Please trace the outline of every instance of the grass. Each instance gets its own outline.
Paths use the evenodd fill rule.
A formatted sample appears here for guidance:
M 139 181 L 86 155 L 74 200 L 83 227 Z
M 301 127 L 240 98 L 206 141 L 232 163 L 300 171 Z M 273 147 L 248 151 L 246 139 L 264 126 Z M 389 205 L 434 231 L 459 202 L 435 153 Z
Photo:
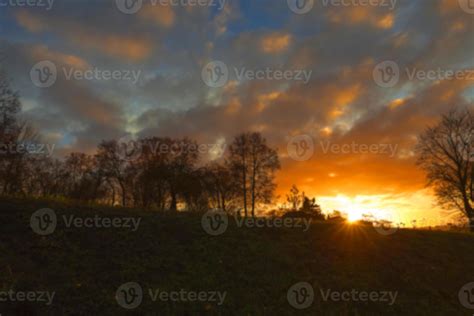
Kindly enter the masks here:
M 474 280 L 474 236 L 470 234 L 429 231 L 401 230 L 391 236 L 382 236 L 371 227 L 330 223 L 314 223 L 306 233 L 296 229 L 252 228 L 237 228 L 231 219 L 229 229 L 222 235 L 214 237 L 205 233 L 201 226 L 201 216 L 187 213 L 173 214 L 147 212 L 139 210 L 82 205 L 59 201 L 0 199 L 0 290 L 29 291 L 56 291 L 53 303 L 49 307 L 42 303 L 0 302 L 0 315 L 124 315 L 128 314 L 151 315 L 436 315 L 472 315 L 473 311 L 466 310 L 458 301 L 458 291 L 463 285 Z M 73 214 L 80 217 L 99 215 L 113 217 L 142 217 L 140 227 L 135 233 L 127 229 L 67 228 L 60 224 L 52 235 L 40 236 L 34 233 L 29 225 L 31 213 L 43 207 L 53 208 L 58 216 Z M 212 303 L 168 302 L 152 302 L 146 293 L 148 288 L 168 290 L 207 291 L 227 291 L 223 306 Z M 396 302 L 391 306 L 383 302 L 332 302 L 322 300 L 320 290 L 398 291 Z M 129 311 L 119 306 L 115 299 L 116 290 L 122 284 L 131 281 L 138 282 L 146 292 L 142 303 L 136 310 Z M 314 289 L 315 297 L 312 306 L 304 310 L 297 310 L 289 305 L 286 292 L 294 284 L 302 281 L 309 282 Z

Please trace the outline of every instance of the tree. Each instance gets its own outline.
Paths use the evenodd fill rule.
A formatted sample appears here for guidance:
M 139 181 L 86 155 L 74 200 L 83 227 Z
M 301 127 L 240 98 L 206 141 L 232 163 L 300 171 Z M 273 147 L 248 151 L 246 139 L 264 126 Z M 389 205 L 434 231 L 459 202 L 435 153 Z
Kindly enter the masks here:
M 101 169 L 96 168 L 97 160 L 92 156 L 82 153 L 71 153 L 66 157 L 63 165 L 64 169 L 63 172 L 65 180 L 63 184 L 63 190 L 66 190 L 65 195 L 73 199 L 82 200 L 93 200 L 97 198 L 99 188 L 102 182 Z
M 249 171 L 248 162 L 248 154 L 249 150 L 248 146 L 248 134 L 240 134 L 234 138 L 233 142 L 229 148 L 229 157 L 227 163 L 234 179 L 239 189 L 243 204 L 245 217 L 249 216 L 248 215 L 247 201 L 248 197 L 248 180 L 247 180 Z
M 11 194 L 24 193 L 23 188 L 23 182 L 25 175 L 26 153 L 18 150 L 19 145 L 31 142 L 36 139 L 36 133 L 29 125 L 24 122 L 20 122 L 17 117 L 21 110 L 21 105 L 18 93 L 12 90 L 8 81 L 4 73 L 0 70 L 0 189 L 3 194 Z
M 326 218 L 325 217 L 322 212 L 321 207 L 316 202 L 316 198 L 310 198 L 306 197 L 303 192 L 303 201 L 301 209 L 301 213 L 302 212 L 310 217 L 315 218 L 320 220 L 324 220 Z
M 258 203 L 270 203 L 276 186 L 274 181 L 276 171 L 280 169 L 280 164 L 277 151 L 269 147 L 260 133 L 243 133 L 234 138 L 233 142 L 229 148 L 229 155 L 227 163 L 240 190 L 246 218 L 248 215 L 248 208 L 250 205 L 252 218 L 255 216 L 255 208 Z
M 203 191 L 201 178 L 196 167 L 199 157 L 198 147 L 196 142 L 186 138 L 182 139 L 177 139 L 153 137 L 139 140 L 140 143 L 141 153 L 136 159 L 129 161 L 127 170 L 131 178 L 131 190 L 135 205 L 147 208 L 154 207 L 161 210 L 168 209 L 174 211 L 178 210 L 178 204 L 183 202 L 187 204 L 188 209 L 193 209 L 202 208 L 203 203 L 201 198 L 196 196 Z
M 199 153 L 197 149 L 197 143 L 187 138 L 182 139 L 172 140 L 170 154 L 166 171 L 166 177 L 169 187 L 169 192 L 171 196 L 170 211 L 176 211 L 177 209 L 178 199 L 179 195 L 183 193 L 187 181 L 192 177 L 195 166 L 199 158 Z
M 473 208 L 474 198 L 474 185 L 473 181 L 474 177 L 474 136 L 474 118 L 471 112 L 467 110 L 455 110 L 443 116 L 440 122 L 435 126 L 427 128 L 419 137 L 418 143 L 416 149 L 418 156 L 417 164 L 427 173 L 428 186 L 433 187 L 438 201 L 440 205 L 446 208 L 454 208 L 458 210 L 468 219 L 471 231 L 474 232 L 474 212 Z
M 117 141 L 113 140 L 111 141 L 104 141 L 99 145 L 97 153 L 95 157 L 99 169 L 101 173 L 106 178 L 108 183 L 112 186 L 114 186 L 116 182 L 120 188 L 121 196 L 121 203 L 123 207 L 127 205 L 127 182 L 128 161 L 123 156 L 119 147 L 120 145 Z M 114 196 L 112 200 L 116 200 Z M 113 189 L 114 193 L 115 189 Z
M 291 209 L 286 212 L 285 216 L 290 217 L 297 217 L 312 218 L 320 220 L 324 220 L 325 218 L 320 206 L 316 202 L 316 198 L 310 198 L 306 196 L 304 192 L 300 192 L 296 185 L 293 185 L 290 192 L 287 196 L 287 201 L 290 205 Z
M 294 211 L 298 210 L 302 201 L 302 197 L 296 185 L 293 185 L 291 189 L 290 188 L 290 193 L 286 195 L 287 201 L 290 205 L 292 207 L 292 211 Z
M 205 167 L 205 173 L 204 180 L 206 188 L 209 194 L 209 197 L 213 205 L 225 212 L 227 212 L 231 206 L 236 196 L 237 191 L 235 187 L 235 183 L 233 179 L 229 169 L 215 162 L 212 162 Z

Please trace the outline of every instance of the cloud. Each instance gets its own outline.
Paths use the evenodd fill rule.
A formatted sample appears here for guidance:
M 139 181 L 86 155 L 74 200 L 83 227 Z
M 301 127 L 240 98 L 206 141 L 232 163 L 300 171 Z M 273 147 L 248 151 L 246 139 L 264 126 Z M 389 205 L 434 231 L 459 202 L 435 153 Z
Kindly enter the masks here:
M 20 10 L 15 14 L 18 24 L 31 32 L 37 33 L 42 32 L 49 32 L 57 34 L 65 40 L 73 43 L 80 48 L 83 48 L 100 52 L 109 56 L 130 61 L 140 61 L 145 59 L 150 56 L 153 50 L 153 43 L 146 35 L 136 36 L 137 35 L 117 34 L 102 32 L 96 28 L 77 21 L 61 17 L 54 17 L 44 14 L 33 14 L 32 12 L 24 10 Z
M 31 47 L 31 57 L 36 60 L 40 61 L 45 60 L 55 61 L 57 63 L 71 66 L 77 69 L 85 70 L 91 67 L 86 60 L 78 56 L 72 55 L 50 50 L 47 46 L 43 45 L 38 45 Z
M 272 54 L 279 53 L 288 49 L 289 46 L 291 41 L 291 35 L 289 34 L 270 34 L 261 39 L 261 48 L 264 53 L 268 53 Z
M 25 10 L 19 10 L 16 14 L 16 18 L 18 23 L 29 31 L 34 33 L 41 32 L 47 29 L 48 27 L 46 23 L 41 19 L 37 18 L 29 12 Z
M 175 22 L 175 15 L 174 11 L 172 7 L 168 5 L 152 5 L 150 4 L 143 7 L 139 12 L 139 16 L 143 19 L 151 22 L 159 26 L 166 27 L 171 27 Z
M 145 7 L 136 15 L 122 15 L 110 5 L 93 2 L 62 2 L 49 13 L 31 10 L 15 10 L 13 16 L 22 28 L 8 39 L 17 46 L 12 53 L 14 57 L 8 66 L 28 105 L 27 116 L 49 134 L 67 140 L 65 151 L 84 150 L 91 152 L 100 140 L 117 137 L 132 129 L 143 136 L 187 136 L 208 143 L 224 139 L 229 143 L 238 132 L 260 131 L 280 153 L 283 169 L 278 174 L 278 194 L 283 195 L 292 184 L 298 184 L 309 194 L 331 198 L 340 194 L 373 196 L 381 194 L 408 207 L 424 189 L 424 173 L 416 167 L 413 149 L 418 134 L 454 106 L 472 106 L 472 99 L 465 98 L 473 85 L 472 80 L 409 80 L 405 70 L 472 69 L 474 45 L 472 34 L 472 16 L 462 11 L 456 1 L 399 1 L 393 11 L 382 7 L 319 7 L 304 15 L 293 15 L 284 2 L 242 4 L 229 1 L 221 12 L 206 8 L 160 7 Z M 29 67 L 42 59 L 47 59 L 77 68 L 122 69 L 132 65 L 144 71 L 142 80 L 136 86 L 115 82 L 92 83 L 60 80 L 51 90 L 37 90 L 28 80 Z M 239 81 L 233 76 L 223 89 L 210 89 L 201 79 L 202 66 L 213 60 L 222 60 L 230 68 L 259 70 L 267 68 L 285 70 L 300 69 L 313 72 L 307 84 L 289 80 L 253 80 Z M 395 60 L 401 69 L 400 82 L 391 89 L 380 88 L 373 80 L 373 67 L 384 60 Z M 315 155 L 306 162 L 293 161 L 288 155 L 287 148 L 290 137 L 301 134 L 310 135 L 316 147 Z M 323 150 L 321 143 L 341 146 L 355 144 L 370 145 L 385 144 L 398 147 L 394 155 L 352 152 L 344 154 Z
M 394 13 L 384 9 L 380 9 L 373 6 L 340 6 L 329 10 L 327 14 L 328 19 L 333 23 L 338 24 L 350 25 L 367 24 L 373 27 L 383 29 L 389 29 L 393 27 L 395 22 L 396 17 Z

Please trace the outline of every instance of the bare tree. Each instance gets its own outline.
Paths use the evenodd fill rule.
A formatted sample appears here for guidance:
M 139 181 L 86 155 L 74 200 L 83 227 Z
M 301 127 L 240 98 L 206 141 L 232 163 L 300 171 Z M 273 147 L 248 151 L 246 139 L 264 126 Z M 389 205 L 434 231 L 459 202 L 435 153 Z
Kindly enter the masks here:
M 280 165 L 277 152 L 266 144 L 266 141 L 260 133 L 245 133 L 237 136 L 234 140 L 229 149 L 228 164 L 237 183 L 240 189 L 244 208 L 245 216 L 248 216 L 249 201 L 250 201 L 251 213 L 254 218 L 255 215 L 255 208 L 258 203 L 270 203 L 276 186 L 274 181 L 275 177 L 275 172 L 280 169 Z
M 439 204 L 444 207 L 458 209 L 469 220 L 470 228 L 474 233 L 474 213 L 473 209 L 474 197 L 474 189 L 473 185 L 474 173 L 474 117 L 468 109 L 451 111 L 449 114 L 443 116 L 441 120 L 436 126 L 428 128 L 425 132 L 420 135 L 416 149 L 418 156 L 418 165 L 427 172 L 428 185 L 434 188 Z
M 248 193 L 248 181 L 247 179 L 249 167 L 248 166 L 248 154 L 249 150 L 248 146 L 248 138 L 247 134 L 240 134 L 234 138 L 233 142 L 229 148 L 229 157 L 227 163 L 237 186 L 238 186 L 244 209 L 245 217 L 248 217 L 248 209 L 247 205 Z
M 204 168 L 205 172 L 204 180 L 206 188 L 208 192 L 210 201 L 212 205 L 217 207 L 225 212 L 229 211 L 236 196 L 237 191 L 235 187 L 235 182 L 232 177 L 229 169 L 215 162 L 209 164 Z
M 116 182 L 120 188 L 121 196 L 121 202 L 122 206 L 127 206 L 127 182 L 128 162 L 122 155 L 119 147 L 120 145 L 117 141 L 113 140 L 114 141 L 104 141 L 99 145 L 97 153 L 95 157 L 97 161 L 98 167 L 105 178 L 110 185 L 115 185 Z
M 304 196 L 304 194 L 301 195 L 299 189 L 295 186 L 297 185 L 292 185 L 292 187 L 290 190 L 289 194 L 286 195 L 287 202 L 289 203 L 292 211 L 297 211 L 299 208 Z
M 21 110 L 21 104 L 18 93 L 12 90 L 8 81 L 4 73 L 0 70 L 0 186 L 2 194 L 13 194 L 24 193 L 23 182 L 25 175 L 26 167 L 25 167 L 27 155 L 25 151 L 19 149 L 29 143 L 35 141 L 37 137 L 36 133 L 32 127 L 25 122 L 20 122 L 18 115 Z

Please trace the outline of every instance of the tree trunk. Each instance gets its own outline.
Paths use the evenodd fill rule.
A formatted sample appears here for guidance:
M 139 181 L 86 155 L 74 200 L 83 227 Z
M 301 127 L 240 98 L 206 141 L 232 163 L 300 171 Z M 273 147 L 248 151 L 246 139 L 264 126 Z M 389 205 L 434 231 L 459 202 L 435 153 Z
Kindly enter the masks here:
M 221 198 L 222 198 L 221 202 L 222 206 L 222 210 L 223 212 L 227 212 L 226 207 L 225 197 L 222 193 Z
M 119 185 L 121 189 L 122 193 L 122 206 L 125 207 L 126 205 L 126 191 L 125 186 L 121 180 L 119 180 Z
M 173 189 L 170 193 L 171 195 L 171 201 L 170 210 L 173 211 L 177 211 L 177 199 L 176 194 Z
M 243 190 L 244 206 L 244 210 L 245 218 L 249 217 L 248 216 L 247 203 L 247 190 L 246 181 L 247 183 L 246 174 L 246 166 L 244 162 L 243 171 Z
M 252 158 L 253 159 L 252 166 L 252 170 L 251 189 L 251 210 L 252 216 L 254 219 L 255 215 L 255 210 L 256 184 L 256 168 L 257 168 L 256 164 L 256 160 L 255 153 L 253 153 Z
M 466 204 L 466 213 L 468 217 L 469 228 L 470 232 L 474 232 L 474 211 L 470 204 L 468 204 L 470 203 Z

